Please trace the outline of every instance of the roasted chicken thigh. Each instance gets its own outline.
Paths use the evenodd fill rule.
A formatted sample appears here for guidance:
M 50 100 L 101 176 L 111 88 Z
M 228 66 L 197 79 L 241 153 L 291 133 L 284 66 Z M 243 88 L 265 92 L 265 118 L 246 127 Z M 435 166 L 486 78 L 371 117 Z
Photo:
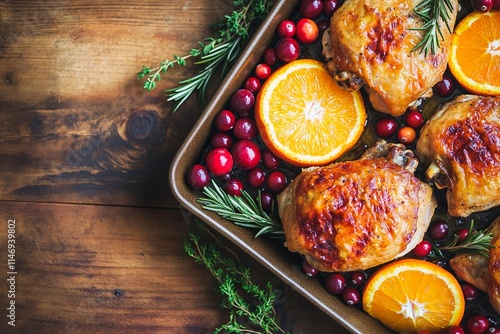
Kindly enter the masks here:
M 409 106 L 418 102 L 419 98 L 432 93 L 431 87 L 441 79 L 447 65 L 447 57 L 451 42 L 450 33 L 444 22 L 440 21 L 440 29 L 444 38 L 435 54 L 412 51 L 423 38 L 422 26 L 424 22 L 414 13 L 414 9 L 422 0 L 346 0 L 331 18 L 331 25 L 323 37 L 324 54 L 328 61 L 328 67 L 339 83 L 346 88 L 356 90 L 363 86 L 367 88 L 370 99 L 375 109 L 394 115 L 402 115 Z M 457 0 L 452 0 L 453 8 L 448 25 L 453 30 L 459 5 Z
M 290 251 L 304 254 L 309 264 L 317 269 L 325 272 L 362 270 L 379 265 L 404 255 L 414 248 L 422 239 L 432 217 L 436 204 L 431 187 L 418 179 L 412 174 L 418 163 L 411 151 L 393 143 L 388 150 L 384 145 L 379 145 L 368 151 L 360 160 L 335 163 L 328 166 L 308 168 L 302 171 L 278 197 L 278 209 L 286 237 L 286 246 Z M 388 157 L 378 157 L 379 152 L 388 153 Z
M 467 216 L 472 213 L 489 209 L 500 204 L 500 97 L 483 97 L 472 95 L 461 95 L 454 100 L 442 106 L 422 129 L 416 148 L 418 153 L 429 159 L 431 163 L 426 173 L 428 178 L 433 181 L 438 188 L 447 188 L 447 194 L 448 212 L 453 216 Z

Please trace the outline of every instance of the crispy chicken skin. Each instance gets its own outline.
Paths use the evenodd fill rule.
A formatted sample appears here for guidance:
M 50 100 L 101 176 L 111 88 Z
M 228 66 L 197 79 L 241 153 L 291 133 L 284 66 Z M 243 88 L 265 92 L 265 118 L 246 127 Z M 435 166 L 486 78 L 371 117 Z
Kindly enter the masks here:
M 333 14 L 329 31 L 323 36 L 324 54 L 329 61 L 327 66 L 341 85 L 356 90 L 366 84 L 370 99 L 375 109 L 397 116 L 403 114 L 407 108 L 425 94 L 432 93 L 431 87 L 441 79 L 447 65 L 447 57 L 451 41 L 450 34 L 444 22 L 440 22 L 444 40 L 440 42 L 440 47 L 436 53 L 426 55 L 418 51 L 412 52 L 413 48 L 422 40 L 423 31 L 414 30 L 422 27 L 423 21 L 412 11 L 422 0 L 389 0 L 385 1 L 375 0 L 346 0 L 340 8 Z M 450 29 L 453 29 L 459 5 L 457 0 L 452 0 L 454 7 L 449 23 Z
M 489 209 L 500 204 L 500 97 L 482 97 L 471 95 L 461 95 L 454 100 L 442 106 L 422 129 L 416 148 L 418 153 L 429 159 L 431 163 L 426 173 L 428 178 L 434 181 L 438 188 L 447 188 L 447 202 L 450 215 L 466 217 L 472 213 Z
M 310 265 L 324 272 L 361 270 L 377 266 L 406 254 L 421 241 L 430 221 L 436 206 L 431 187 L 415 177 L 412 172 L 396 163 L 401 157 L 391 159 L 369 156 L 355 161 L 341 162 L 322 167 L 314 167 L 303 170 L 278 197 L 278 209 L 286 237 L 286 246 L 290 251 L 304 254 Z M 415 164 L 412 160 L 409 164 L 416 168 Z
M 488 293 L 489 300 L 491 305 L 496 312 L 500 314 L 500 216 L 490 226 L 488 230 L 493 236 L 491 242 L 494 247 L 489 252 L 489 258 L 475 254 L 469 254 L 465 253 L 454 256 L 449 262 L 452 269 L 459 278 L 467 282 Z

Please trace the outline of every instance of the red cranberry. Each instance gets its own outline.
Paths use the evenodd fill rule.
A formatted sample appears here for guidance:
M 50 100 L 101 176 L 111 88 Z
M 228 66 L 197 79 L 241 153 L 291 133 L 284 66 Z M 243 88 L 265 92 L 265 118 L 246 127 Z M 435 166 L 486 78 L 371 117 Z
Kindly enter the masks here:
M 301 269 L 302 273 L 309 277 L 313 277 L 317 275 L 320 272 L 315 268 L 314 268 L 310 265 L 306 259 L 305 258 L 302 262 Z
M 297 26 L 297 31 L 296 36 L 297 40 L 303 44 L 310 44 L 316 41 L 319 35 L 319 31 L 316 23 L 312 20 L 308 18 L 303 18 L 298 21 Z
M 431 222 L 427 231 L 428 235 L 433 239 L 437 240 L 441 240 L 445 238 L 448 234 L 449 230 L 449 226 L 447 222 L 443 220 L 437 220 L 432 222 Z
M 247 176 L 247 180 L 249 185 L 254 188 L 259 188 L 264 185 L 264 184 L 266 180 L 266 176 L 265 171 L 261 168 L 259 166 L 248 171 Z
M 339 8 L 342 3 L 342 1 L 340 0 L 326 0 L 324 1 L 323 2 L 323 9 L 324 13 L 327 17 L 331 17 L 335 11 Z
M 428 256 L 432 250 L 432 245 L 429 241 L 425 240 L 422 240 L 412 251 L 413 255 L 414 255 L 421 258 Z
M 264 53 L 263 58 L 264 58 L 264 62 L 270 66 L 274 66 L 275 65 L 277 61 L 277 57 L 276 50 L 275 48 L 267 48 Z
M 253 107 L 255 102 L 255 96 L 250 90 L 246 89 L 239 89 L 231 96 L 230 102 L 231 110 L 241 116 L 245 116 L 249 114 Z
M 227 149 L 223 148 L 214 148 L 208 152 L 206 159 L 206 166 L 211 173 L 215 175 L 220 176 L 228 173 L 232 170 L 233 164 L 233 157 Z
M 268 168 L 269 169 L 273 170 L 278 168 L 280 164 L 280 160 L 281 161 L 275 154 L 268 150 L 264 150 L 262 153 L 262 158 L 264 166 Z
M 350 284 L 351 284 L 355 286 L 363 286 L 366 281 L 366 276 L 363 272 L 355 271 L 356 272 L 352 272 L 349 274 Z
M 464 330 L 459 326 L 452 326 L 443 330 L 442 334 L 465 334 Z
M 235 196 L 241 196 L 244 186 L 241 180 L 235 178 L 231 178 L 225 185 L 224 188 L 225 192 L 230 195 Z
M 271 74 L 272 72 L 271 68 L 268 64 L 264 63 L 261 63 L 256 66 L 255 73 L 256 77 L 260 79 L 260 80 L 264 80 L 268 78 Z
M 347 286 L 344 290 L 342 294 L 342 299 L 346 304 L 351 306 L 356 305 L 360 302 L 361 298 L 361 296 L 360 292 L 356 287 L 352 286 Z
M 281 60 L 285 62 L 290 62 L 297 59 L 299 57 L 300 53 L 300 48 L 298 42 L 294 39 L 289 37 L 281 40 L 278 44 L 276 48 L 277 57 Z
M 488 12 L 493 8 L 494 4 L 494 0 L 471 0 L 471 3 L 474 10 L 478 12 L 484 13 Z
M 265 210 L 270 211 L 272 208 L 275 197 L 275 196 L 272 192 L 268 191 L 263 191 L 260 193 L 260 197 L 262 208 Z
M 323 36 L 324 32 L 329 28 L 330 22 L 327 20 L 321 20 L 317 22 L 318 32 L 319 30 L 319 35 L 320 37 Z
M 451 96 L 454 92 L 455 88 L 454 89 L 454 84 L 450 76 L 444 74 L 442 80 L 437 83 L 434 85 L 433 90 L 437 95 L 443 98 L 446 98 Z
M 461 228 L 455 231 L 456 236 L 457 235 L 459 243 L 466 239 L 467 235 L 468 237 L 469 230 L 466 228 Z
M 418 111 L 414 110 L 410 110 L 405 113 L 405 120 L 406 124 L 415 129 L 417 129 L 421 127 L 424 123 L 424 119 L 423 114 Z
M 470 316 L 466 319 L 465 325 L 466 323 L 466 329 L 468 334 L 483 334 L 487 332 L 490 326 L 488 319 L 484 315 L 478 314 L 474 314 Z
M 500 10 L 500 0 L 494 0 L 494 4 L 493 8 L 496 10 Z
M 250 118 L 245 117 L 237 119 L 233 128 L 233 132 L 234 136 L 238 139 L 250 139 L 254 138 L 257 134 L 258 131 L 257 128 L 255 121 Z
M 259 91 L 261 87 L 261 83 L 259 79 L 255 77 L 251 77 L 247 78 L 244 84 L 244 88 L 255 94 Z
M 383 138 L 392 136 L 397 130 L 397 124 L 394 118 L 390 117 L 383 117 L 379 119 L 378 119 L 375 125 L 375 129 L 378 136 L 383 137 Z
M 246 170 L 254 168 L 259 164 L 261 158 L 261 154 L 259 148 L 256 143 L 247 139 L 243 139 L 236 142 L 233 146 L 231 152 L 233 156 L 235 163 L 241 168 Z
M 325 277 L 324 282 L 324 286 L 326 290 L 327 291 L 332 294 L 337 295 L 338 295 L 342 294 L 346 286 L 346 282 L 345 278 L 342 274 L 338 273 L 330 273 Z
M 323 10 L 323 5 L 322 1 L 318 0 L 302 0 L 301 4 L 300 5 L 300 13 L 305 17 L 312 19 L 314 19 L 318 17 L 322 14 Z
M 187 181 L 188 183 L 192 188 L 201 190 L 202 189 L 210 182 L 210 177 L 208 169 L 204 166 L 199 164 L 194 164 L 190 169 L 187 176 Z
M 279 23 L 279 24 L 277 28 L 277 32 L 278 34 L 281 38 L 292 37 L 295 35 L 296 31 L 296 27 L 294 22 L 290 20 L 284 20 Z
M 288 182 L 286 176 L 283 172 L 279 171 L 274 171 L 269 174 L 267 181 L 267 185 L 270 190 L 277 194 L 281 193 L 286 187 Z
M 479 292 L 478 288 L 471 284 L 467 283 L 462 283 L 461 286 L 462 291 L 465 299 L 466 301 L 470 301 L 474 300 L 477 296 Z
M 229 134 L 222 132 L 216 132 L 216 133 L 212 135 L 210 142 L 211 146 L 215 148 L 224 148 L 229 150 L 231 147 L 233 143 L 233 139 L 232 138 Z
M 236 118 L 234 114 L 234 113 L 229 110 L 223 110 L 219 112 L 216 114 L 214 121 L 216 128 L 220 131 L 227 131 L 231 130 L 234 125 Z

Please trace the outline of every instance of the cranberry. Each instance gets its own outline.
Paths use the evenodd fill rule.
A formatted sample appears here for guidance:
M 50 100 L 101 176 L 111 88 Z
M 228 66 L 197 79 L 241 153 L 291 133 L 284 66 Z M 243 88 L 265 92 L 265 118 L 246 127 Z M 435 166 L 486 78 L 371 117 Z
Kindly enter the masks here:
M 355 305 L 359 303 L 361 299 L 361 295 L 359 290 L 356 287 L 352 286 L 347 286 L 344 290 L 342 294 L 342 299 L 346 304 L 351 306 Z
M 424 123 L 424 119 L 423 114 L 416 110 L 410 110 L 406 112 L 405 116 L 405 120 L 406 124 L 415 129 L 417 129 L 421 127 Z
M 259 79 L 255 77 L 251 77 L 247 78 L 244 84 L 244 88 L 255 94 L 259 91 L 261 87 L 261 83 Z
M 487 332 L 489 334 L 500 334 L 500 329 L 496 327 L 490 327 Z
M 227 131 L 231 130 L 234 125 L 236 117 L 235 117 L 234 113 L 229 110 L 223 110 L 219 112 L 216 114 L 214 121 L 216 128 L 220 131 Z
M 297 59 L 299 57 L 300 51 L 299 45 L 297 41 L 294 39 L 289 37 L 281 40 L 278 44 L 276 48 L 277 57 L 281 60 L 285 62 L 290 62 Z
M 412 251 L 413 255 L 414 255 L 421 258 L 425 257 L 430 254 L 430 253 L 432 250 L 432 244 L 428 241 L 426 240 L 422 240 Z
M 457 235 L 459 243 L 466 239 L 467 235 L 468 237 L 469 230 L 466 228 L 462 228 L 455 231 L 456 236 Z
M 246 89 L 238 89 L 231 97 L 230 102 L 231 110 L 240 116 L 247 116 L 253 108 L 255 101 L 255 96 L 250 90 Z
M 270 66 L 274 66 L 275 65 L 277 61 L 277 57 L 276 50 L 275 48 L 267 48 L 264 53 L 263 58 L 264 58 L 264 62 Z
M 465 299 L 466 301 L 470 301 L 474 300 L 477 296 L 479 292 L 478 288 L 473 285 L 469 283 L 462 283 L 461 286 L 462 291 Z
M 471 3 L 474 10 L 478 12 L 484 13 L 488 12 L 493 8 L 494 4 L 494 0 L 471 0 Z
M 210 177 L 208 169 L 204 166 L 199 164 L 194 164 L 190 169 L 187 176 L 187 181 L 190 186 L 195 189 L 203 189 L 210 181 Z
M 349 273 L 350 283 L 355 286 L 363 286 L 366 281 L 366 276 L 363 272 L 356 271 L 354 272 Z
M 383 138 L 392 136 L 396 131 L 397 129 L 397 124 L 394 118 L 390 117 L 383 117 L 379 119 L 378 119 L 375 125 L 375 129 L 378 136 L 383 137 Z
M 263 191 L 260 193 L 260 197 L 262 208 L 269 211 L 272 209 L 273 204 L 275 197 L 275 196 L 272 192 L 268 191 Z
M 224 188 L 225 192 L 230 195 L 235 196 L 241 196 L 244 186 L 241 180 L 235 178 L 231 178 L 225 185 Z
M 327 17 L 331 17 L 335 11 L 339 8 L 342 3 L 342 1 L 340 0 L 326 0 L 324 1 L 323 2 L 323 9 L 324 13 Z
M 339 295 L 342 294 L 346 287 L 346 282 L 345 278 L 342 274 L 338 273 L 330 273 L 325 277 L 324 282 L 324 286 L 326 290 L 330 293 L 335 295 Z
M 468 334 L 481 334 L 486 333 L 486 332 L 489 328 L 490 327 L 488 319 L 483 315 L 479 314 L 474 314 L 470 316 L 469 316 L 466 321 L 465 323 Z
M 500 0 L 494 0 L 494 4 L 493 8 L 496 10 L 500 10 Z
M 231 147 L 233 143 L 233 139 L 232 138 L 229 134 L 222 132 L 216 132 L 216 133 L 212 135 L 210 142 L 211 146 L 215 148 L 224 148 L 229 150 Z
M 433 334 L 428 330 L 420 330 L 415 334 Z
M 464 330 L 459 326 L 453 326 L 449 327 L 444 330 L 443 330 L 442 334 L 465 334 Z
M 318 27 L 316 23 L 312 20 L 308 18 L 303 18 L 298 21 L 297 26 L 297 30 L 296 37 L 298 41 L 304 44 L 310 44 L 314 42 L 318 39 L 319 33 Z
M 256 77 L 260 79 L 260 80 L 264 80 L 268 78 L 271 75 L 272 71 L 271 67 L 267 64 L 265 63 L 261 63 L 257 65 L 256 64 L 255 73 Z
M 281 193 L 286 187 L 288 182 L 286 176 L 283 172 L 279 171 L 274 171 L 269 174 L 267 181 L 267 185 L 270 190 L 277 194 Z
M 416 138 L 416 133 L 415 129 L 409 126 L 405 126 L 405 127 L 400 128 L 397 133 L 397 135 L 398 141 L 404 144 L 410 144 L 414 142 Z
M 290 20 L 284 20 L 279 23 L 279 24 L 277 28 L 277 32 L 278 34 L 281 38 L 292 37 L 295 35 L 296 31 L 296 27 L 294 22 Z
M 301 270 L 305 275 L 309 277 L 313 277 L 317 275 L 319 272 L 318 270 L 310 265 L 306 259 L 305 259 L 302 261 Z
M 318 32 L 319 30 L 319 36 L 323 36 L 324 32 L 329 28 L 330 22 L 327 20 L 321 20 L 317 22 Z
M 248 171 L 247 176 L 247 180 L 250 186 L 254 188 L 258 188 L 264 185 L 264 184 L 266 180 L 266 176 L 265 171 L 261 168 L 259 166 Z
M 278 168 L 280 164 L 280 160 L 275 154 L 268 150 L 264 150 L 262 153 L 262 158 L 264 166 L 268 168 L 269 169 L 273 170 Z
M 227 149 L 223 148 L 214 148 L 208 152 L 206 159 L 206 166 L 211 173 L 215 175 L 220 176 L 229 173 L 232 169 L 234 161 L 233 162 L 233 157 Z
M 433 90 L 437 95 L 443 98 L 446 98 L 451 96 L 454 92 L 455 88 L 454 89 L 454 84 L 450 76 L 444 74 L 442 80 L 437 83 L 434 85 Z
M 428 235 L 433 239 L 437 240 L 441 240 L 445 238 L 448 234 L 449 230 L 449 226 L 447 222 L 443 220 L 437 220 L 432 222 L 431 222 L 427 231 Z
M 233 128 L 233 132 L 234 136 L 238 139 L 250 139 L 254 138 L 257 134 L 258 130 L 255 122 L 253 119 L 245 117 L 236 120 L 235 124 Z
M 314 19 L 318 17 L 322 14 L 323 10 L 323 5 L 322 1 L 318 0 L 302 0 L 301 4 L 300 5 L 300 12 L 303 16 L 307 18 Z
M 236 142 L 233 146 L 231 152 L 233 156 L 235 163 L 241 168 L 246 170 L 251 169 L 256 167 L 260 161 L 261 155 L 259 148 L 256 143 L 247 139 L 243 139 Z

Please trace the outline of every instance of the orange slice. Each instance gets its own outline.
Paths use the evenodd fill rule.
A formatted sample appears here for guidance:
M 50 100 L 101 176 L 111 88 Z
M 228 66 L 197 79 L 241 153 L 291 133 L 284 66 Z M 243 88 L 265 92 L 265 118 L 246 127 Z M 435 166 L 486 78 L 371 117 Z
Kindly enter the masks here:
M 255 116 L 260 135 L 268 148 L 282 159 L 294 165 L 303 167 L 317 165 L 324 165 L 333 161 L 354 146 L 361 135 L 366 119 L 366 113 L 362 97 L 359 92 L 349 92 L 339 87 L 335 81 L 324 67 L 324 63 L 310 59 L 300 59 L 289 63 L 279 68 L 266 80 L 257 96 L 255 106 Z
M 459 325 L 464 313 L 465 303 L 461 288 L 455 277 L 448 271 L 432 263 L 423 260 L 413 259 L 405 259 L 395 261 L 382 267 L 370 277 L 365 286 L 362 301 L 364 311 L 378 319 L 388 327 L 398 332 L 405 332 L 414 333 L 424 329 L 434 333 L 451 326 Z
M 452 73 L 461 85 L 470 92 L 482 95 L 500 95 L 500 11 L 493 10 L 487 13 L 472 12 L 465 17 L 457 26 L 452 36 L 452 43 L 449 58 L 449 66 Z

